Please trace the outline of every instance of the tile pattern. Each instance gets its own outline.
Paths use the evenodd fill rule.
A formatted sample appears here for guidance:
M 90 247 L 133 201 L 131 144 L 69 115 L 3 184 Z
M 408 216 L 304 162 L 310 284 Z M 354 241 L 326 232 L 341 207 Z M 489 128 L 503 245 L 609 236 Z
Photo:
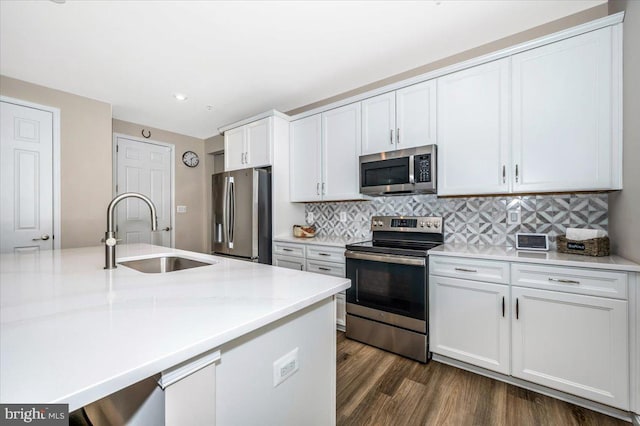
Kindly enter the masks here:
M 516 232 L 528 232 L 545 233 L 549 235 L 551 248 L 555 248 L 555 236 L 565 233 L 568 227 L 586 227 L 608 231 L 608 194 L 559 194 L 557 195 L 477 197 L 467 198 L 439 198 L 434 195 L 422 195 L 383 197 L 377 197 L 370 201 L 311 203 L 306 204 L 306 212 L 314 214 L 314 221 L 319 235 L 367 239 L 371 237 L 370 228 L 371 217 L 375 215 L 443 216 L 445 225 L 445 241 L 449 243 L 459 243 L 514 246 Z M 507 224 L 507 213 L 518 210 L 521 219 L 519 224 Z M 339 221 L 341 212 L 346 212 L 347 219 L 344 223 Z

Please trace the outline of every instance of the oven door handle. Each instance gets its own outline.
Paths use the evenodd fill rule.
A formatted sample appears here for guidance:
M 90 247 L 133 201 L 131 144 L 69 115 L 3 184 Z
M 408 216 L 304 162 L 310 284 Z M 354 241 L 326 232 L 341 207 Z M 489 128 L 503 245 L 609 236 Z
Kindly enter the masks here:
M 364 260 L 396 264 L 415 266 L 426 266 L 426 259 L 419 257 L 411 257 L 394 255 L 365 253 L 363 252 L 358 252 L 350 250 L 345 250 L 345 257 L 351 259 Z

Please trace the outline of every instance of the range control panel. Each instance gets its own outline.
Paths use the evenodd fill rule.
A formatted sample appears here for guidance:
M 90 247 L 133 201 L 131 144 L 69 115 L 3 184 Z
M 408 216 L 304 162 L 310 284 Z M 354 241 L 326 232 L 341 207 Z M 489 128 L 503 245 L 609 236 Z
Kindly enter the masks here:
M 371 231 L 378 231 L 411 232 L 438 233 L 442 233 L 443 225 L 443 217 L 424 217 L 402 216 L 373 216 L 371 224 Z

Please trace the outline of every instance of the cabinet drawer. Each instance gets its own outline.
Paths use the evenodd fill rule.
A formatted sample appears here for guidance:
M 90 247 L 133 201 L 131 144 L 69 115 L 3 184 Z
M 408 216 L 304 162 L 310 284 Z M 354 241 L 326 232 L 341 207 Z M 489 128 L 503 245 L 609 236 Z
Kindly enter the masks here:
M 439 256 L 429 255 L 429 274 L 472 280 L 505 284 L 509 284 L 509 264 L 508 262 L 443 256 Z
M 280 254 L 288 256 L 301 257 L 305 258 L 305 246 L 301 244 L 287 243 L 275 242 L 273 245 L 274 254 Z
M 298 270 L 303 271 L 305 266 L 305 260 L 297 257 L 293 257 L 281 255 L 274 255 L 272 264 L 275 266 Z
M 306 271 L 313 272 L 340 277 L 345 277 L 345 265 L 343 264 L 313 260 L 306 260 Z
M 512 284 L 516 286 L 535 288 L 573 293 L 622 299 L 627 299 L 627 274 L 623 272 L 606 271 L 580 268 L 513 263 L 512 268 Z
M 307 246 L 306 251 L 306 255 L 307 259 L 311 259 L 332 262 L 345 263 L 344 253 L 346 249 L 339 247 L 313 246 Z

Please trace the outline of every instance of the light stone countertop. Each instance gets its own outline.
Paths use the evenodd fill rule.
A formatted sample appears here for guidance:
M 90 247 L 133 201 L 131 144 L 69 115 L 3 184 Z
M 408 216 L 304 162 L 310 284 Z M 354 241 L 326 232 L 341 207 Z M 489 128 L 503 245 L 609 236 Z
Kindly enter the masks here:
M 311 245 L 318 245 L 344 248 L 348 244 L 364 241 L 366 238 L 357 238 L 335 237 L 323 236 L 317 235 L 311 238 L 299 238 L 288 235 L 281 235 L 273 238 L 273 242 L 296 243 Z
M 556 251 L 532 251 L 516 250 L 515 248 L 507 247 L 484 245 L 444 244 L 429 251 L 429 255 L 453 256 L 480 259 L 532 263 L 549 265 L 592 268 L 632 272 L 640 272 L 640 265 L 616 255 L 600 257 L 584 256 L 580 255 L 560 253 Z
M 168 254 L 174 254 L 214 263 L 208 266 L 162 274 L 147 274 L 122 266 L 114 270 L 104 270 L 104 247 L 44 251 L 33 254 L 0 254 L 0 402 L 5 403 L 69 403 L 69 409 L 73 410 L 246 334 L 331 296 L 349 287 L 350 280 L 226 258 L 143 244 L 117 246 L 118 261 Z

